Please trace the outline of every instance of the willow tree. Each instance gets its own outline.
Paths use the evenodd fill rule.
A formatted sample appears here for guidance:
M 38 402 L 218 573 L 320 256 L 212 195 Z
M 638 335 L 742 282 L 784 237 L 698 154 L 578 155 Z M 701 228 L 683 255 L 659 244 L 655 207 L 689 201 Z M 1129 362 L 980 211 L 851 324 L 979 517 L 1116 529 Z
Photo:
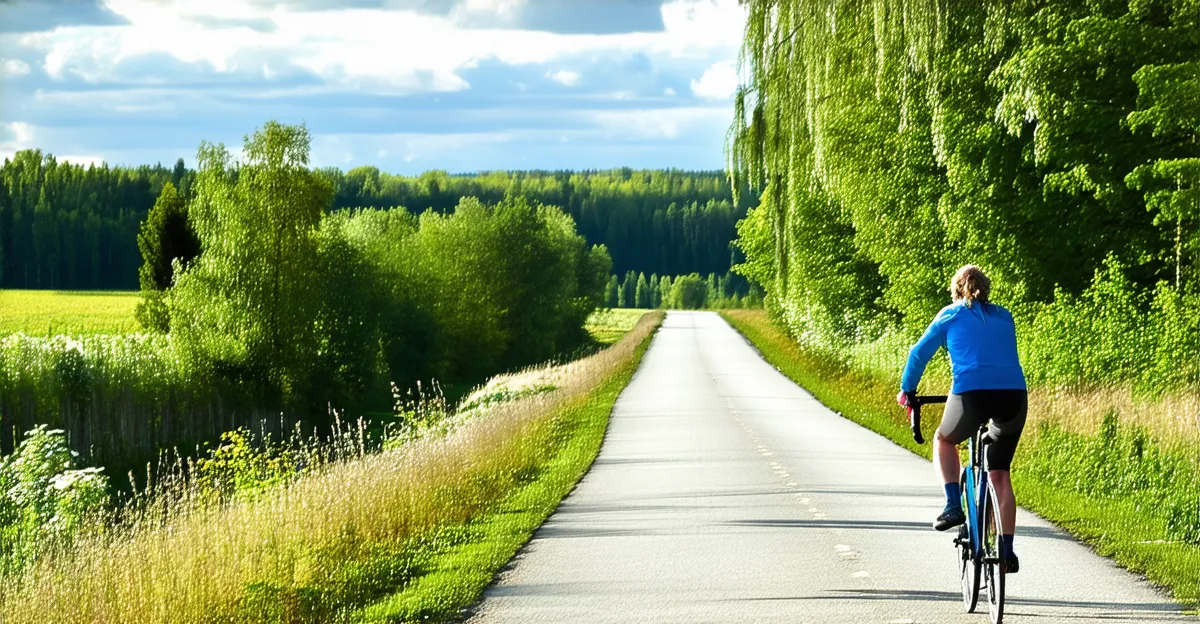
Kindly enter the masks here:
M 1145 288 L 1166 276 L 1175 229 L 1163 227 L 1174 208 L 1159 209 L 1159 224 L 1146 210 L 1146 199 L 1127 176 L 1141 165 L 1177 158 L 1185 138 L 1130 132 L 1137 122 L 1139 67 L 1177 64 L 1199 53 L 1196 2 L 1089 0 L 951 2 L 947 0 L 744 0 L 748 17 L 741 57 L 741 79 L 727 145 L 732 186 L 764 189 L 763 203 L 740 224 L 738 244 L 748 257 L 738 270 L 767 287 L 769 308 L 802 338 L 835 351 L 898 326 L 915 333 L 947 299 L 943 285 L 955 266 L 970 261 L 988 268 L 1004 301 L 1022 309 L 1054 300 L 1057 292 L 1080 293 L 1113 255 Z M 1150 70 L 1144 70 L 1140 83 L 1153 82 Z

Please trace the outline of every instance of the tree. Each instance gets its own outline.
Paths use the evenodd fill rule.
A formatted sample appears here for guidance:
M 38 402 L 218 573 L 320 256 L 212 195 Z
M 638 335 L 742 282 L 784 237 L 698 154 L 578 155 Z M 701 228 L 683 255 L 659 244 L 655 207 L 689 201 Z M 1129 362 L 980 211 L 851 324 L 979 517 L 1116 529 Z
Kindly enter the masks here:
M 678 277 L 673 283 L 671 291 L 671 306 L 680 309 L 701 309 L 706 306 L 708 290 L 705 280 L 696 273 Z
M 54 288 L 56 284 L 55 275 L 59 262 L 59 235 L 52 210 L 46 198 L 45 188 L 42 187 L 38 201 L 34 209 L 33 224 L 33 245 L 36 256 L 36 285 L 43 288 Z M 43 283 L 43 273 L 46 279 Z
M 635 293 L 635 303 L 637 308 L 648 308 L 652 307 L 650 302 L 651 296 L 648 282 L 644 273 L 639 273 Z
M 318 341 L 313 323 L 320 308 L 320 265 L 314 233 L 333 194 L 326 182 L 307 168 L 311 135 L 305 127 L 270 123 L 245 138 L 243 152 L 246 159 L 236 170 L 224 145 L 202 144 L 198 154 L 199 170 L 189 214 L 204 253 L 178 275 L 169 306 L 173 329 L 189 356 L 232 377 L 253 382 L 271 393 L 271 401 L 285 407 L 297 400 Z
M 605 293 L 606 308 L 615 308 L 619 307 L 620 299 L 619 295 L 620 287 L 616 275 L 611 275 L 608 280 Z
M 188 221 L 187 209 L 183 199 L 172 183 L 166 182 L 158 199 L 144 221 L 138 237 L 138 244 L 143 260 L 139 273 L 139 281 L 142 298 L 135 311 L 140 324 L 146 329 L 164 332 L 169 330 L 169 315 L 165 299 L 167 289 L 173 285 L 175 266 L 186 267 L 200 254 L 200 242 Z
M 1174 140 L 1166 143 L 1163 156 L 1136 168 L 1125 178 L 1130 187 L 1145 192 L 1147 209 L 1157 212 L 1155 224 L 1169 223 L 1174 226 L 1174 284 L 1177 289 L 1183 289 L 1186 255 L 1195 253 L 1198 244 L 1195 224 L 1200 220 L 1200 62 L 1193 61 L 1185 63 L 1143 66 L 1133 76 L 1139 87 L 1139 110 L 1130 113 L 1128 118 L 1131 129 L 1150 128 L 1154 137 Z

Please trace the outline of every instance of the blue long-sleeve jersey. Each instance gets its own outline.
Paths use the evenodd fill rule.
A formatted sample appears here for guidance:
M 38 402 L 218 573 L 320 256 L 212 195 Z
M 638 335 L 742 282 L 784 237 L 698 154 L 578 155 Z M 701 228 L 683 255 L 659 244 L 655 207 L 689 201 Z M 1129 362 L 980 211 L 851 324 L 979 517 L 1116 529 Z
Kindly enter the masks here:
M 940 311 L 916 345 L 911 348 L 901 382 L 901 389 L 906 392 L 914 392 L 930 360 L 940 347 L 945 347 L 950 355 L 953 381 L 952 392 L 958 394 L 974 390 L 997 389 L 1026 389 L 1026 382 L 1018 357 L 1014 322 L 1010 312 L 999 305 L 977 303 L 970 307 L 960 302 L 949 305 Z

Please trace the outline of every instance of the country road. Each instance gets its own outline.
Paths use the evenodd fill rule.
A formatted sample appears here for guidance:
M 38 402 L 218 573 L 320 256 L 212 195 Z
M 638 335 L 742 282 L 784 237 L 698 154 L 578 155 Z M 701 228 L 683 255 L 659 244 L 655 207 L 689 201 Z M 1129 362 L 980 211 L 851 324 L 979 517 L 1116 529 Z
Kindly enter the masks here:
M 618 400 L 602 451 L 592 469 L 485 596 L 471 623 L 587 622 L 760 622 L 815 623 L 987 622 L 987 613 L 965 614 L 961 606 L 951 538 L 929 528 L 943 500 L 929 463 L 830 411 L 764 361 L 715 313 L 671 313 L 655 338 L 635 378 Z M 1016 545 L 1023 569 L 1009 578 L 1007 622 L 1197 622 L 1159 592 L 1035 516 L 1021 512 Z

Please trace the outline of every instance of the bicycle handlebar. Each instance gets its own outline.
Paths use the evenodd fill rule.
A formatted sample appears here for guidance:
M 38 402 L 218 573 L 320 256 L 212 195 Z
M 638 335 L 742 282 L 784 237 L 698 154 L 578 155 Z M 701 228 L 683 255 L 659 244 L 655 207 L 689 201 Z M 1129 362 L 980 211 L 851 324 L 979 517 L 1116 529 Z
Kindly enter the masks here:
M 915 400 L 907 406 L 909 414 L 910 426 L 914 441 L 918 444 L 924 444 L 925 441 L 922 434 L 920 424 L 920 407 L 924 404 L 931 404 L 946 403 L 947 396 L 941 395 L 914 396 Z

